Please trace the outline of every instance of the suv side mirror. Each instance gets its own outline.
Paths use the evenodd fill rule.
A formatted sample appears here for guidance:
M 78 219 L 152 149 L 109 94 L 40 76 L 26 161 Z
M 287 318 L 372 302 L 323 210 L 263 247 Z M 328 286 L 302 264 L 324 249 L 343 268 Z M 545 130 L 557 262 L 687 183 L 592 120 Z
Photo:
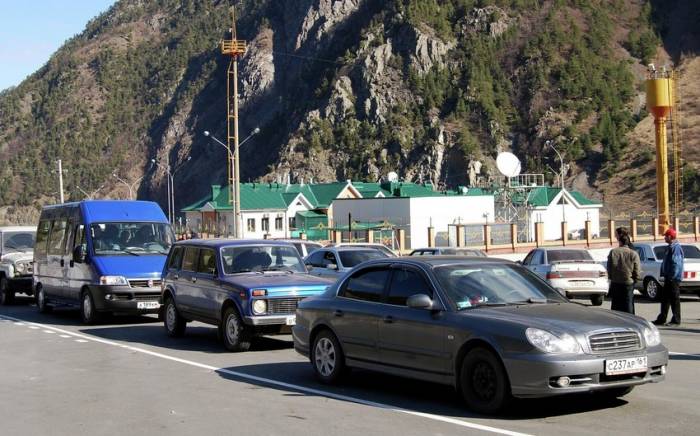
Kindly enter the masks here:
M 409 308 L 418 309 L 433 309 L 433 302 L 429 296 L 425 294 L 415 294 L 408 298 L 406 303 Z
M 73 261 L 76 263 L 84 263 L 86 259 L 86 254 L 84 250 L 84 246 L 83 245 L 79 245 L 74 248 L 72 255 L 73 257 Z

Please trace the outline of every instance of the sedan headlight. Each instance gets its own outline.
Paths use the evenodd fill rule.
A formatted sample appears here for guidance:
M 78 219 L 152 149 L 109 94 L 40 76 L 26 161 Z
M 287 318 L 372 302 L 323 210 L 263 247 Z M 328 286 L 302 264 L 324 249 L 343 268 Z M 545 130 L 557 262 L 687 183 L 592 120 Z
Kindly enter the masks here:
M 544 330 L 533 328 L 528 328 L 526 331 L 526 337 L 531 344 L 540 350 L 546 353 L 563 353 L 577 354 L 582 352 L 581 347 L 574 337 L 566 333 L 558 336 Z
M 660 333 L 656 326 L 649 322 L 648 322 L 648 327 L 644 329 L 644 336 L 647 347 L 659 345 L 661 342 Z
M 257 315 L 264 314 L 267 310 L 267 304 L 266 300 L 255 300 L 252 305 L 252 309 L 253 313 Z
M 100 279 L 100 284 L 103 285 L 109 285 L 113 286 L 118 285 L 128 285 L 128 282 L 126 278 L 122 276 L 101 276 Z

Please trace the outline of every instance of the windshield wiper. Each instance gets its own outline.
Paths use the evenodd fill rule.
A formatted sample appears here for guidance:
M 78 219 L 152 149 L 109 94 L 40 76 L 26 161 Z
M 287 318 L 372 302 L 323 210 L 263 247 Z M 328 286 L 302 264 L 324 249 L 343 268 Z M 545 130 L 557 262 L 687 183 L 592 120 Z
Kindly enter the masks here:
M 282 271 L 287 272 L 291 274 L 295 273 L 293 272 L 296 272 L 288 267 L 282 266 L 270 266 L 262 270 L 265 271 Z
M 134 256 L 139 256 L 141 255 L 133 251 L 129 250 L 123 250 L 123 252 Z
M 545 298 L 536 298 L 530 297 L 529 299 L 523 300 L 513 302 L 511 303 L 518 304 L 545 304 L 549 301 Z
M 249 268 L 245 268 L 241 269 L 238 269 L 231 272 L 230 274 L 248 273 L 252 272 L 258 274 L 262 274 L 262 271 L 258 270 L 254 270 Z

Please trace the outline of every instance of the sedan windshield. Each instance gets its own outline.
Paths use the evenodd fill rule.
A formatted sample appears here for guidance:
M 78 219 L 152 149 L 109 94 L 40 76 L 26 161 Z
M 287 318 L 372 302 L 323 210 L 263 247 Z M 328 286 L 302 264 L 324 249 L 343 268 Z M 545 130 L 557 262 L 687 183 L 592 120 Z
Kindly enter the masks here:
M 163 223 L 130 223 L 100 223 L 91 225 L 90 229 L 95 255 L 99 256 L 126 255 L 141 256 L 139 255 L 167 254 L 174 240 L 173 234 L 169 224 Z
M 532 274 L 518 266 L 503 264 L 490 265 L 486 264 L 469 265 L 465 264 L 437 266 L 435 272 L 442 288 L 458 310 L 481 306 L 558 302 L 567 302 L 564 298 L 555 290 Z
M 372 259 L 382 258 L 389 257 L 381 251 L 373 249 L 369 249 L 366 250 L 338 251 L 342 265 L 346 268 L 351 268 L 365 261 Z
M 19 252 L 25 252 L 33 250 L 35 242 L 35 232 L 6 232 L 2 234 L 2 242 L 3 246 L 1 251 L 4 253 Z
M 306 271 L 302 261 L 297 251 L 293 246 L 277 245 L 257 245 L 255 246 L 243 246 L 225 247 L 221 249 L 221 256 L 223 260 L 225 274 L 234 274 L 248 272 L 281 271 L 296 272 L 304 272 Z

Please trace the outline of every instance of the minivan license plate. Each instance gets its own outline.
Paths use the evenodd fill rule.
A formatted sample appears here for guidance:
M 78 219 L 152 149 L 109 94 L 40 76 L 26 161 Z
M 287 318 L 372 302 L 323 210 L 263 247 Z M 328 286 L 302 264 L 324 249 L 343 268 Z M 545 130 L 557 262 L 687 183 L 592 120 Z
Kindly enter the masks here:
M 605 362 L 605 375 L 615 375 L 635 373 L 642 372 L 646 372 L 647 368 L 647 356 L 639 356 L 641 357 L 607 360 Z
M 150 301 L 148 302 L 137 302 L 137 309 L 157 309 L 160 307 L 160 303 L 156 301 Z
M 294 326 L 296 323 L 296 316 L 288 316 L 286 319 L 286 325 L 289 326 Z

